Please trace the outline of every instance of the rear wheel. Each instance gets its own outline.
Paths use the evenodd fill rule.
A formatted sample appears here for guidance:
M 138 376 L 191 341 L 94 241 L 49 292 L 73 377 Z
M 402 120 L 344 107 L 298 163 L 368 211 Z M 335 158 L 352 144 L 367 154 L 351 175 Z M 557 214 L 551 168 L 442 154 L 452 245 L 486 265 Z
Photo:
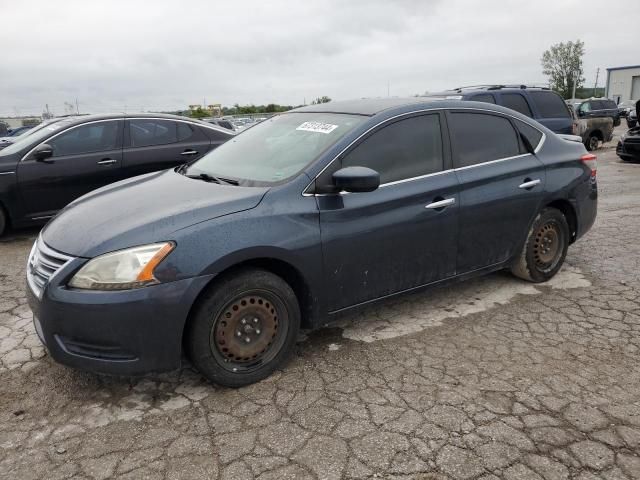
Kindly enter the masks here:
M 214 383 L 231 387 L 240 387 L 264 379 L 287 360 L 294 346 L 300 324 L 300 309 L 295 293 L 283 279 L 267 271 L 259 269 L 244 269 L 220 281 L 204 295 L 190 320 L 186 338 L 186 346 L 190 359 L 201 373 Z
M 631 121 L 627 119 L 627 124 L 628 128 L 633 128 L 637 125 L 637 121 Z
M 563 213 L 554 208 L 545 208 L 538 215 L 534 221 L 521 252 L 514 262 L 511 268 L 512 273 L 518 277 L 536 283 L 549 280 L 559 271 L 565 259 L 569 244 L 570 234 L 567 221 Z
M 589 152 L 597 149 L 598 147 L 599 139 L 596 135 L 592 134 L 593 135 L 590 135 L 585 144 L 585 146 Z

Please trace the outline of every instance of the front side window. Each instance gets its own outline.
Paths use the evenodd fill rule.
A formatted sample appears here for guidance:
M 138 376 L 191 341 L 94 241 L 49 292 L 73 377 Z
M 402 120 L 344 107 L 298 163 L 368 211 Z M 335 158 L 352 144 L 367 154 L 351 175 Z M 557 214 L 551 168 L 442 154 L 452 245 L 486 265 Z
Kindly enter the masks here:
M 132 147 L 139 147 L 161 145 L 178 142 L 176 122 L 168 120 L 146 119 L 129 120 L 130 143 Z
M 62 156 L 113 150 L 119 146 L 117 145 L 119 121 L 106 121 L 87 124 L 76 127 L 69 130 L 52 139 L 47 142 L 53 149 L 53 157 L 58 157 Z
M 591 111 L 592 109 L 591 102 L 585 102 L 580 105 L 580 111 L 587 113 Z
M 236 180 L 245 185 L 268 185 L 284 181 L 299 173 L 323 152 L 364 121 L 367 116 L 327 113 L 305 113 L 301 112 L 277 115 L 243 131 L 203 157 L 189 167 L 185 173 L 192 175 L 206 174 Z
M 502 102 L 504 107 L 509 108 L 529 117 L 533 117 L 529 106 L 525 98 L 521 94 L 515 93 L 505 93 L 501 95 L 502 97 Z
M 443 167 L 442 140 L 439 115 L 431 114 L 401 120 L 384 127 L 367 138 L 350 152 L 342 161 L 342 167 L 359 166 L 371 168 L 379 173 L 381 184 L 407 179 L 441 171 Z
M 556 93 L 549 91 L 530 91 L 528 94 L 538 110 L 542 118 L 570 118 L 570 115 L 561 97 Z
M 520 154 L 520 146 L 516 132 L 507 118 L 496 115 L 477 113 L 467 113 L 453 112 L 450 116 L 449 128 L 455 159 L 455 164 L 457 168 L 515 156 Z

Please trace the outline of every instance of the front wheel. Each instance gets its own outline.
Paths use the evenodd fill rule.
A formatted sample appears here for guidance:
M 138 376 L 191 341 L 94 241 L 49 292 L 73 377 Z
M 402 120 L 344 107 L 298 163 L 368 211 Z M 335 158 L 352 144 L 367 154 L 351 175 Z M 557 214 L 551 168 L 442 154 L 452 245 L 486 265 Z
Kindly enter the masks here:
M 186 338 L 186 347 L 190 360 L 203 375 L 216 384 L 231 387 L 240 387 L 264 379 L 287 360 L 294 346 L 300 326 L 300 311 L 298 301 L 292 289 L 282 278 L 265 270 L 252 268 L 241 270 L 219 281 L 201 298 L 189 322 Z
M 627 120 L 627 125 L 629 129 L 636 127 L 637 123 L 637 121 L 631 121 Z
M 545 208 L 538 215 L 533 223 L 521 252 L 512 265 L 511 270 L 515 276 L 535 283 L 544 282 L 552 278 L 560 269 L 565 259 L 569 244 L 570 234 L 567 221 L 563 213 L 554 208 Z

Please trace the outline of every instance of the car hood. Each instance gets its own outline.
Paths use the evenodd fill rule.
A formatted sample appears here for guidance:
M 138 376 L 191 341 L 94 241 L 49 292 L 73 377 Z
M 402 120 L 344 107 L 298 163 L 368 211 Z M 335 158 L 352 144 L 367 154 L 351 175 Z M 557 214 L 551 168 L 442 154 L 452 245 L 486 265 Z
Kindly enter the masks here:
M 49 222 L 41 234 L 47 245 L 61 252 L 78 257 L 91 257 L 128 247 L 172 239 L 172 232 L 197 223 L 253 208 L 259 204 L 268 188 L 247 187 L 223 185 L 188 178 L 170 170 L 134 177 L 96 190 L 74 201 Z

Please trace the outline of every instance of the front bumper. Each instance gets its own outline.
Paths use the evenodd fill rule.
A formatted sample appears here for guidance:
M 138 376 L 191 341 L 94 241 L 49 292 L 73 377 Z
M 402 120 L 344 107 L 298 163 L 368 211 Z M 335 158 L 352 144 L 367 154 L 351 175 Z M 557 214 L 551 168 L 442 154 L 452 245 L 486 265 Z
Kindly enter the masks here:
M 33 312 L 36 331 L 53 359 L 62 364 L 75 368 L 99 373 L 119 375 L 133 375 L 171 370 L 180 367 L 182 348 L 182 335 L 189 312 L 197 296 L 211 279 L 211 275 L 175 281 L 133 290 L 109 292 L 69 289 L 66 285 L 71 276 L 85 263 L 86 259 L 73 259 L 52 276 L 39 298 L 27 283 L 28 302 Z

